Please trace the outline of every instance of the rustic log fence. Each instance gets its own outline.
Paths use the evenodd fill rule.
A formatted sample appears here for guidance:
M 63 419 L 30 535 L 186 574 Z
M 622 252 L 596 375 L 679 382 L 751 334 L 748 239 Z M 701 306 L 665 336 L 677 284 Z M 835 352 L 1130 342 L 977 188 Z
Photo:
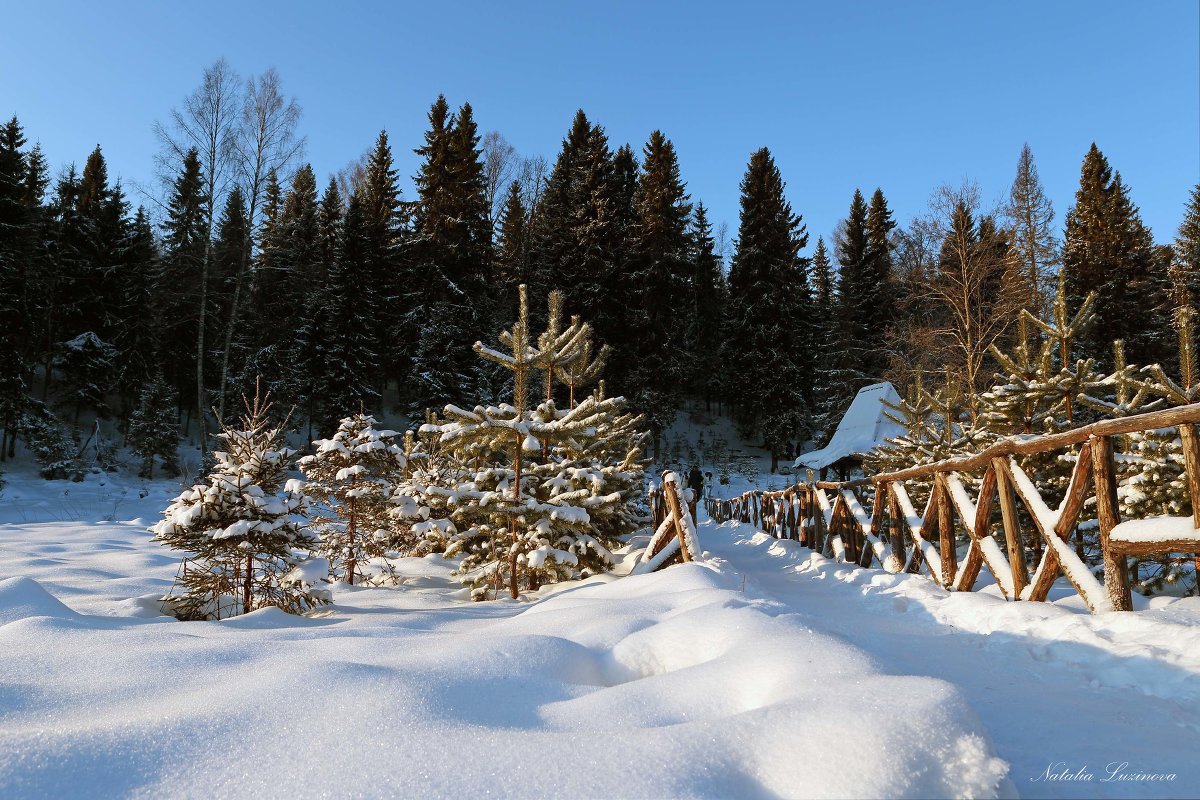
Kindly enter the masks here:
M 651 572 L 668 564 L 675 556 L 684 562 L 695 561 L 701 553 L 694 519 L 689 512 L 686 491 L 679 476 L 673 470 L 663 473 L 661 484 L 652 483 L 647 493 L 654 526 L 654 533 L 641 559 L 633 570 L 633 574 Z
M 1133 609 L 1127 557 L 1200 552 L 1200 442 L 1195 425 L 1200 422 L 1200 403 L 1162 411 L 1108 420 L 1050 435 L 1003 440 L 979 453 L 847 482 L 803 481 L 780 491 L 750 491 L 731 499 L 707 499 L 706 510 L 713 520 L 750 523 L 774 537 L 790 539 L 839 560 L 866 567 L 876 563 L 889 572 L 919 573 L 924 565 L 931 579 L 950 591 L 971 591 L 982 569 L 988 569 L 1006 599 L 1044 601 L 1061 571 L 1093 612 Z M 1154 518 L 1152 525 L 1120 522 L 1113 437 L 1178 427 L 1193 512 L 1192 518 Z M 1050 509 L 1013 456 L 1029 456 L 1076 448 L 1075 464 L 1064 499 L 1056 509 Z M 1089 500 L 1094 503 L 1104 575 L 1103 586 L 1068 540 Z M 1046 545 L 1031 573 L 1017 501 L 1025 507 L 1034 529 L 1028 534 Z M 925 511 L 918 515 L 909 496 L 906 481 L 933 480 Z M 960 476 L 981 474 L 978 493 L 974 500 Z M 992 516 L 995 503 L 999 504 L 1001 540 L 993 534 Z M 967 544 L 960 562 L 959 543 Z M 863 505 L 870 498 L 870 514 Z

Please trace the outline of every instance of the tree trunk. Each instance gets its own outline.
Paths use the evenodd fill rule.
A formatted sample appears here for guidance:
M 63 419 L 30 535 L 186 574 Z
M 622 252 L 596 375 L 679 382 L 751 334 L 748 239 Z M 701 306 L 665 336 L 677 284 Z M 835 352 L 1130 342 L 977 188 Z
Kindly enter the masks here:
M 205 414 L 204 367 L 205 340 L 208 278 L 210 266 L 212 248 L 211 243 L 207 246 L 201 273 L 200 300 L 198 319 L 196 379 L 199 446 L 203 452 L 206 444 L 207 434 L 207 419 Z
M 253 567 L 253 555 L 248 555 L 246 561 L 246 572 L 244 580 L 243 597 L 243 613 L 247 614 L 250 613 L 252 605 L 252 589 Z

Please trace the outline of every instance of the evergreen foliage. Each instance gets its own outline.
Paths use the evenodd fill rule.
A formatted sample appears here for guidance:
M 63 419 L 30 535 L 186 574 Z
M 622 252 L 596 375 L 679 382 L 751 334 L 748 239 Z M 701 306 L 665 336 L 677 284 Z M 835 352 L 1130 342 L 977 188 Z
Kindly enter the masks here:
M 226 450 L 214 452 L 215 464 L 205 481 L 184 490 L 164 512 L 164 518 L 150 530 L 161 543 L 186 555 L 172 592 L 163 598 L 179 619 L 217 619 L 249 612 L 267 606 L 276 606 L 291 613 L 301 613 L 329 601 L 329 591 L 314 586 L 329 569 L 324 559 L 308 557 L 317 542 L 308 525 L 302 481 L 286 478 L 294 453 L 283 445 L 283 424 L 270 421 L 270 396 L 258 396 L 247 402 L 239 426 L 224 425 L 218 436 Z
M 1072 304 L 1077 305 L 1088 292 L 1097 291 L 1097 325 L 1079 342 L 1084 353 L 1099 360 L 1107 358 L 1109 340 L 1124 339 L 1130 360 L 1141 363 L 1162 363 L 1170 357 L 1175 339 L 1169 326 L 1169 277 L 1155 257 L 1151 232 L 1144 226 L 1119 173 L 1115 173 L 1094 142 L 1083 161 L 1080 184 L 1073 206 L 1067 214 L 1061 264 Z
M 144 385 L 137 405 L 130 417 L 126 445 L 143 460 L 138 476 L 152 478 L 155 457 L 161 458 L 163 468 L 169 476 L 178 472 L 177 453 L 179 441 L 179 425 L 176 409 L 177 399 L 159 370 L 149 382 Z
M 811 289 L 808 278 L 808 260 L 799 254 L 807 242 L 805 227 L 784 196 L 784 183 L 769 151 L 765 147 L 752 154 L 741 188 L 741 209 L 737 248 L 729 274 L 730 299 L 724 363 L 741 377 L 729 390 L 736 420 L 743 431 L 760 431 L 772 456 L 772 471 L 787 442 L 810 430 L 813 395 L 813 321 Z
M 459 571 L 475 599 L 487 599 L 505 586 L 515 599 L 523 588 L 536 589 L 542 584 L 606 570 L 612 562 L 611 547 L 638 524 L 636 504 L 641 491 L 644 466 L 641 456 L 640 420 L 623 412 L 624 400 L 596 393 L 567 410 L 558 410 L 553 400 L 530 403 L 530 384 L 541 371 L 553 377 L 555 365 L 568 366 L 581 357 L 592 330 L 577 319 L 559 331 L 550 330 L 535 338 L 531 333 L 525 291 L 521 288 L 519 321 L 500 337 L 504 352 L 476 343 L 477 353 L 512 373 L 512 403 L 466 410 L 454 405 L 446 406 L 444 420 L 431 419 L 421 430 L 431 443 L 430 461 L 449 466 L 428 465 L 414 475 L 414 485 L 400 494 L 418 498 L 434 519 L 413 529 L 448 536 L 446 556 L 463 555 Z
M 349 584 L 379 577 L 370 567 L 370 559 L 384 556 L 398 544 L 393 528 L 391 496 L 406 464 L 404 453 L 396 441 L 399 435 L 396 431 L 376 429 L 377 422 L 373 417 L 360 413 L 342 419 L 332 438 L 314 441 L 316 453 L 300 459 L 299 464 L 305 475 L 304 493 L 317 504 L 310 527 L 321 537 L 319 553 L 330 561 L 330 578 L 344 580 Z
M 684 332 L 686 373 L 682 383 L 689 393 L 704 400 L 707 407 L 712 401 L 723 396 L 723 387 L 718 383 L 723 372 L 721 363 L 722 333 L 725 329 L 725 317 L 728 301 L 728 289 L 722 261 L 716 253 L 712 227 L 703 203 L 696 204 L 689 231 L 690 247 L 688 260 L 691 270 L 686 286 L 688 294 L 683 321 L 680 326 Z
M 1054 269 L 1058 259 L 1058 246 L 1052 226 L 1054 218 L 1053 206 L 1043 189 L 1030 147 L 1026 142 L 1020 155 L 1016 173 L 1004 211 L 1011 233 L 1010 238 L 1014 260 L 1019 266 L 1027 291 L 1024 305 L 1031 313 L 1040 318 L 1046 305 Z
M 198 153 L 193 149 L 185 155 L 182 169 L 175 181 L 163 227 L 164 234 L 163 249 L 156 289 L 162 314 L 161 348 L 175 356 L 163 365 L 168 380 L 181 397 L 189 397 L 188 390 L 196 370 L 195 347 L 199 322 L 198 310 L 208 245 L 208 232 L 203 182 Z M 193 410 L 202 411 L 192 403 L 188 403 Z
M 630 238 L 630 278 L 640 289 L 640 297 L 629 324 L 638 331 L 637 347 L 633 354 L 636 364 L 629 379 L 634 405 L 646 415 L 655 443 L 673 420 L 688 378 L 686 366 L 696 355 L 696 342 L 681 337 L 688 329 L 687 314 L 694 307 L 693 266 L 688 228 L 691 208 L 682 180 L 674 147 L 660 131 L 653 131 L 643 151 L 643 173 L 637 185 L 634 202 L 635 216 Z

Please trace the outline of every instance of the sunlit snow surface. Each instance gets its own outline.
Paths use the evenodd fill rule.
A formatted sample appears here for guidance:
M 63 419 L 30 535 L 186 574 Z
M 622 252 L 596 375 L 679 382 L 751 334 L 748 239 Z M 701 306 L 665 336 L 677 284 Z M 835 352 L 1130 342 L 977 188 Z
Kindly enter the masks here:
M 676 566 L 652 575 L 597 579 L 518 601 L 470 603 L 439 558 L 405 561 L 403 589 L 336 589 L 334 606 L 312 619 L 266 610 L 221 623 L 182 623 L 156 616 L 153 598 L 168 588 L 178 561 L 145 532 L 178 487 L 154 482 L 143 499 L 135 482 L 50 483 L 12 476 L 0 500 L 0 797 L 303 797 L 328 796 L 696 797 L 843 797 L 1187 795 L 1196 784 L 1198 606 L 1187 600 L 1136 615 L 1091 617 L 1066 604 L 1007 604 L 987 592 L 950 597 L 923 578 L 854 570 L 736 526 L 703 524 L 698 532 L 712 564 Z M 1117 757 L 1143 768 L 1179 772 L 1176 783 L 1150 786 L 1030 782 L 1050 761 L 1083 759 L 1095 770 Z

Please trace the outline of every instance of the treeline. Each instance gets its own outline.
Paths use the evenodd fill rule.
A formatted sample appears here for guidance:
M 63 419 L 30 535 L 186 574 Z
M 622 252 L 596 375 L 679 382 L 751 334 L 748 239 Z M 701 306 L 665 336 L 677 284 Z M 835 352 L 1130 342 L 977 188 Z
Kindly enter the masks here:
M 828 434 L 858 387 L 885 377 L 906 386 L 919 371 L 949 371 L 978 390 L 990 385 L 992 344 L 1011 344 L 1020 308 L 1042 313 L 1060 275 L 1076 300 L 1096 289 L 1098 320 L 1081 352 L 1105 362 L 1112 338 L 1124 338 L 1131 362 L 1174 364 L 1180 316 L 1191 313 L 1200 273 L 1200 201 L 1194 193 L 1176 248 L 1156 247 L 1122 180 L 1093 145 L 1060 243 L 1028 146 L 1022 153 L 1008 202 L 984 209 L 975 186 L 942 187 L 919 218 L 898 226 L 882 191 L 855 194 L 833 241 L 810 243 L 803 221 L 786 200 L 783 180 L 767 148 L 752 153 L 741 187 L 741 220 L 728 266 L 702 203 L 689 197 L 673 144 L 656 130 L 640 150 L 610 142 L 603 127 L 577 112 L 554 163 L 518 161 L 499 133 L 480 134 L 471 106 L 437 98 L 429 112 L 412 199 L 403 198 L 386 132 L 360 161 L 321 183 L 310 165 L 297 166 L 299 107 L 285 98 L 273 71 L 243 83 L 222 60 L 159 130 L 167 193 L 156 213 L 133 208 L 97 146 L 80 173 L 69 167 L 52 185 L 45 156 L 13 118 L 0 133 L 0 307 L 7 324 L 0 333 L 0 455 L 12 456 L 18 439 L 52 438 L 53 417 L 113 416 L 138 452 L 161 455 L 181 425 L 203 437 L 214 421 L 261 377 L 283 408 L 294 404 L 310 428 L 327 432 L 348 412 L 395 409 L 413 414 L 452 397 L 466 403 L 498 399 L 503 377 L 473 358 L 471 346 L 511 320 L 522 282 L 540 296 L 561 288 L 568 312 L 591 320 L 597 340 L 613 347 L 607 385 L 646 415 L 656 441 L 686 397 L 723 403 L 776 454 L 788 443 Z

